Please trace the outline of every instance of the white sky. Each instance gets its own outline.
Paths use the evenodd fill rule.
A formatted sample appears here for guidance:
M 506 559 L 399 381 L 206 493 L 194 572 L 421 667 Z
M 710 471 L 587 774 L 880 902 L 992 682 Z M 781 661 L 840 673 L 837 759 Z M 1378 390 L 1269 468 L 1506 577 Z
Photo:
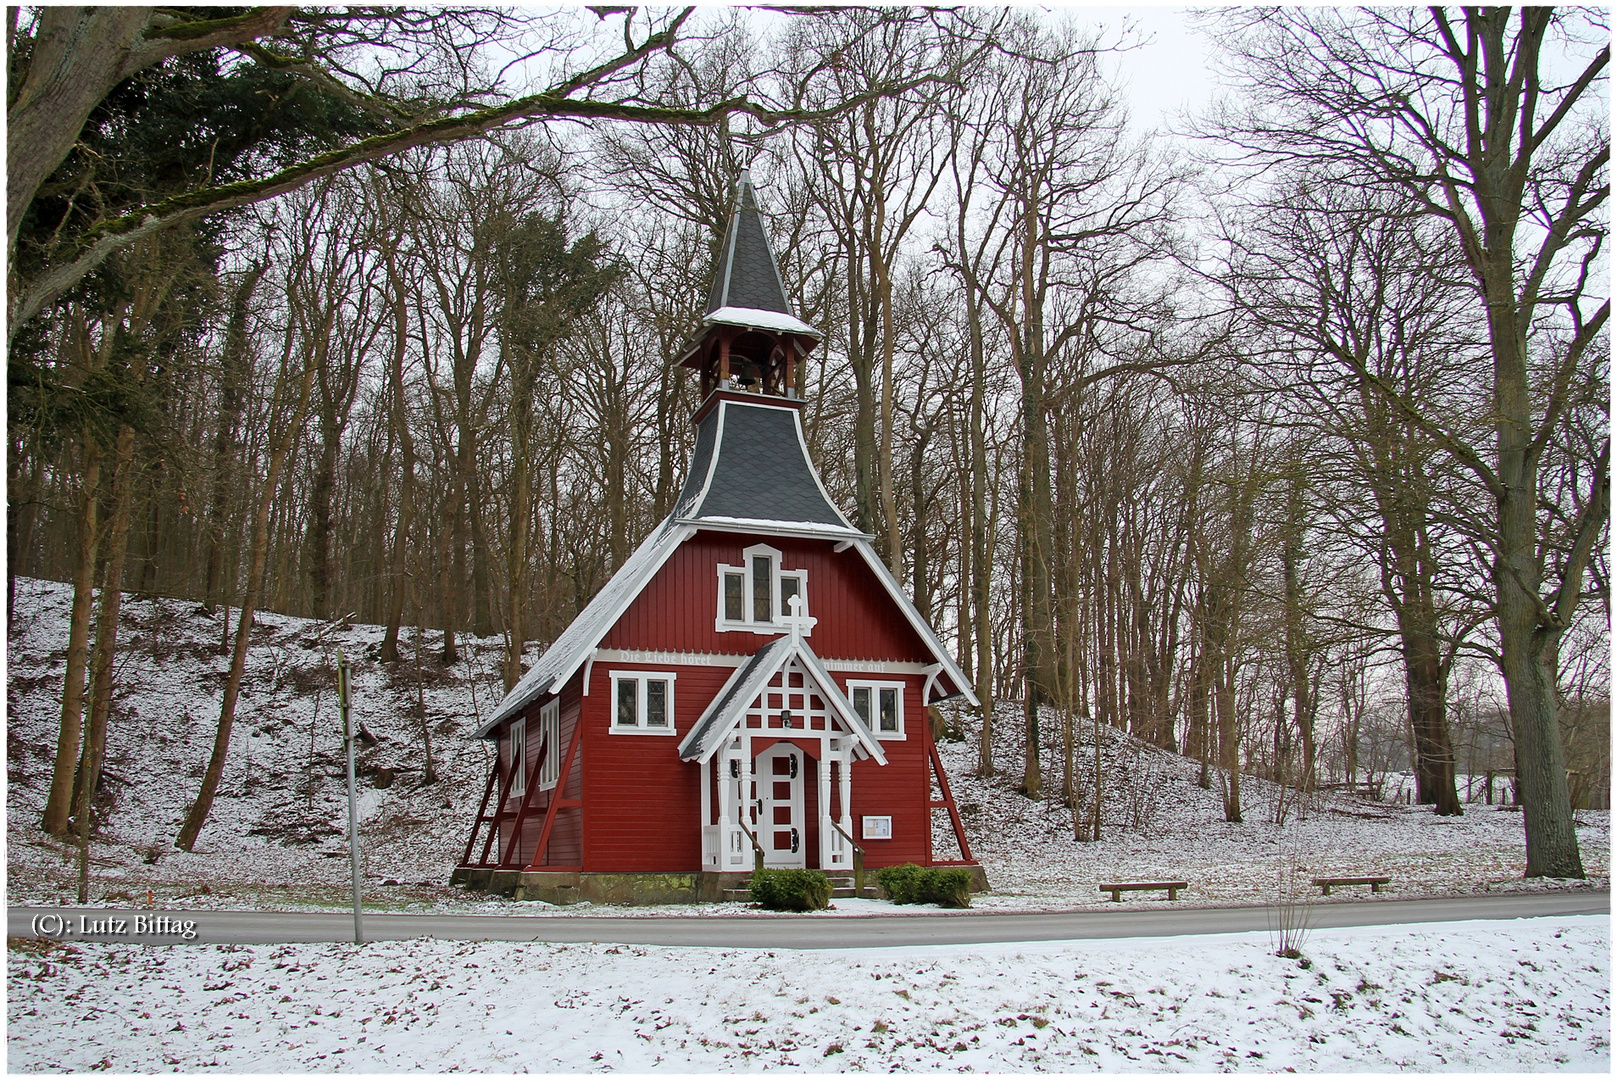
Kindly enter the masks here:
M 1193 30 L 1185 10 L 1179 7 L 1138 5 L 1125 7 L 1101 6 L 1068 9 L 1072 18 L 1091 17 L 1109 27 L 1121 25 L 1125 20 L 1137 26 L 1141 46 L 1116 57 L 1116 68 L 1125 86 L 1125 95 L 1136 130 L 1168 126 L 1177 113 L 1202 107 L 1213 91 L 1213 82 L 1207 64 L 1209 50 L 1205 39 Z

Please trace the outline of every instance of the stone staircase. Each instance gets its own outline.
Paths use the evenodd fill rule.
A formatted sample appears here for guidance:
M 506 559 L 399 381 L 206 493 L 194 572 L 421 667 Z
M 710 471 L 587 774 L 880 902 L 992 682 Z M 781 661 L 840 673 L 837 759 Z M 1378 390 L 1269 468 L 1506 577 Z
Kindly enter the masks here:
M 856 891 L 854 885 L 854 875 L 850 873 L 828 873 L 832 888 L 831 899 L 860 897 L 865 898 L 878 898 L 874 872 L 866 871 L 865 884 L 863 891 Z M 742 887 L 723 890 L 723 899 L 728 902 L 751 903 L 750 877 L 743 881 Z

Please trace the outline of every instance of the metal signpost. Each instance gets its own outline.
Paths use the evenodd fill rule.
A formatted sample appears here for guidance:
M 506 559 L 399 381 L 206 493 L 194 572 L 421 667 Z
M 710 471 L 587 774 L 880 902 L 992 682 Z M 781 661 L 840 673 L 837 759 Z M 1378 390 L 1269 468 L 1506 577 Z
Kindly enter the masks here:
M 338 699 L 346 746 L 349 833 L 354 919 L 355 944 L 363 944 L 361 900 L 361 856 L 359 844 L 355 771 L 355 734 L 350 709 L 350 666 L 344 654 L 338 649 Z

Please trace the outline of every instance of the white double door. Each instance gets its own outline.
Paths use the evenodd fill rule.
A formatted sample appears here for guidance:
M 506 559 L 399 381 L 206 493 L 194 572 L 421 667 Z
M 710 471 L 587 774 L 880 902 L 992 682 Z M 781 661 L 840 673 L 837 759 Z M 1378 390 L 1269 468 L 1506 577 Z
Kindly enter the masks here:
M 804 789 L 809 760 L 802 749 L 791 743 L 780 742 L 758 754 L 754 762 L 754 795 L 750 813 L 766 867 L 805 867 L 808 843 L 805 824 Z

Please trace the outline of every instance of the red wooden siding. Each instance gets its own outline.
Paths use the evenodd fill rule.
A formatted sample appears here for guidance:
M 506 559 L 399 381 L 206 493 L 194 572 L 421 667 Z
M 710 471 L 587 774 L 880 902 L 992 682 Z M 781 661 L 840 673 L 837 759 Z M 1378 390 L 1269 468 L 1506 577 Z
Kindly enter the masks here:
M 727 667 L 690 667 L 596 662 L 591 673 L 589 695 L 582 698 L 585 731 L 585 783 L 588 793 L 585 817 L 584 870 L 604 872 L 689 872 L 701 869 L 700 802 L 700 766 L 678 759 L 678 745 L 734 670 Z M 611 734 L 612 671 L 661 671 L 674 673 L 673 698 L 674 735 Z
M 927 713 L 921 702 L 922 677 L 904 677 L 904 740 L 880 740 L 887 762 L 884 767 L 873 760 L 857 761 L 852 768 L 853 837 L 866 851 L 866 866 L 872 868 L 914 862 L 925 866 L 931 862 L 930 810 Z M 861 817 L 865 815 L 892 815 L 894 832 L 891 840 L 867 840 L 863 837 Z M 896 681 L 899 677 L 836 673 L 832 673 L 846 692 L 846 678 Z
M 589 696 L 582 698 L 585 801 L 583 867 L 590 872 L 690 872 L 701 868 L 700 766 L 678 760 L 677 746 L 734 670 L 728 667 L 649 665 L 596 662 L 591 673 Z M 931 862 L 927 715 L 920 698 L 923 678 L 904 677 L 905 740 L 885 740 L 881 744 L 889 763 L 884 767 L 871 760 L 854 763 L 851 807 L 855 838 L 866 848 L 868 867 Z M 662 671 L 675 673 L 673 712 L 677 736 L 611 733 L 612 671 Z M 818 769 L 819 741 L 794 738 L 810 765 L 804 777 L 805 846 L 808 866 L 818 866 L 819 840 Z M 862 815 L 892 815 L 893 839 L 867 842 L 860 837 Z M 758 754 L 774 744 L 755 738 L 752 749 Z M 845 691 L 847 675 L 835 673 Z M 833 807 L 840 799 L 833 785 Z
M 560 754 L 565 754 L 577 723 L 584 726 L 579 758 L 564 785 L 568 797 L 584 799 L 583 810 L 560 810 L 543 865 L 580 866 L 587 872 L 691 872 L 701 869 L 701 766 L 678 759 L 678 746 L 734 671 L 734 667 L 598 661 L 579 670 L 562 693 Z M 830 541 L 701 532 L 679 548 L 599 643 L 605 649 L 751 655 L 770 640 L 769 635 L 717 631 L 719 563 L 739 565 L 744 548 L 762 542 L 782 551 L 782 568 L 806 570 L 809 611 L 818 621 L 808 642 L 822 659 L 925 663 L 933 660 L 918 635 L 856 552 L 833 553 Z M 889 763 L 855 762 L 852 771 L 853 836 L 866 849 L 868 868 L 932 860 L 928 715 L 922 700 L 924 676 L 832 671 L 845 693 L 849 679 L 904 682 L 904 739 L 880 742 Z M 611 733 L 613 671 L 672 672 L 674 735 Z M 819 740 L 793 738 L 804 754 L 804 845 L 809 867 L 819 864 Z M 523 829 L 524 860 L 532 858 L 551 793 L 537 793 Z M 530 785 L 536 783 L 540 701 L 527 708 Z M 882 814 L 893 817 L 892 840 L 864 840 L 861 817 Z M 840 794 L 833 784 L 832 805 L 840 809 Z M 756 738 L 755 754 L 772 744 Z
M 821 658 L 931 662 L 926 647 L 857 552 L 833 553 L 833 541 L 732 534 L 702 531 L 684 543 L 662 567 L 601 642 L 601 647 L 751 655 L 770 638 L 747 631 L 718 632 L 714 627 L 718 611 L 718 564 L 740 565 L 744 548 L 762 542 L 781 551 L 783 569 L 806 569 L 809 613 L 819 621 L 807 640 Z
M 544 791 L 535 790 L 523 825 L 517 864 L 524 867 L 532 863 L 551 799 L 557 797 L 578 799 L 583 791 L 582 762 L 586 751 L 581 746 L 570 774 L 554 788 Z M 558 809 L 542 866 L 579 866 L 582 858 L 581 811 L 576 808 Z M 562 692 L 559 719 L 560 736 L 551 753 L 558 756 L 557 769 L 564 760 L 579 721 L 579 694 L 576 680 Z M 530 704 L 522 714 L 527 720 L 526 737 L 527 785 L 537 788 L 541 708 L 551 698 L 547 696 Z M 501 785 L 507 781 L 510 728 L 507 724 L 498 743 L 502 766 Z M 523 799 L 513 795 L 507 801 L 507 810 L 517 811 Z M 499 842 L 507 844 L 510 833 L 506 832 Z

